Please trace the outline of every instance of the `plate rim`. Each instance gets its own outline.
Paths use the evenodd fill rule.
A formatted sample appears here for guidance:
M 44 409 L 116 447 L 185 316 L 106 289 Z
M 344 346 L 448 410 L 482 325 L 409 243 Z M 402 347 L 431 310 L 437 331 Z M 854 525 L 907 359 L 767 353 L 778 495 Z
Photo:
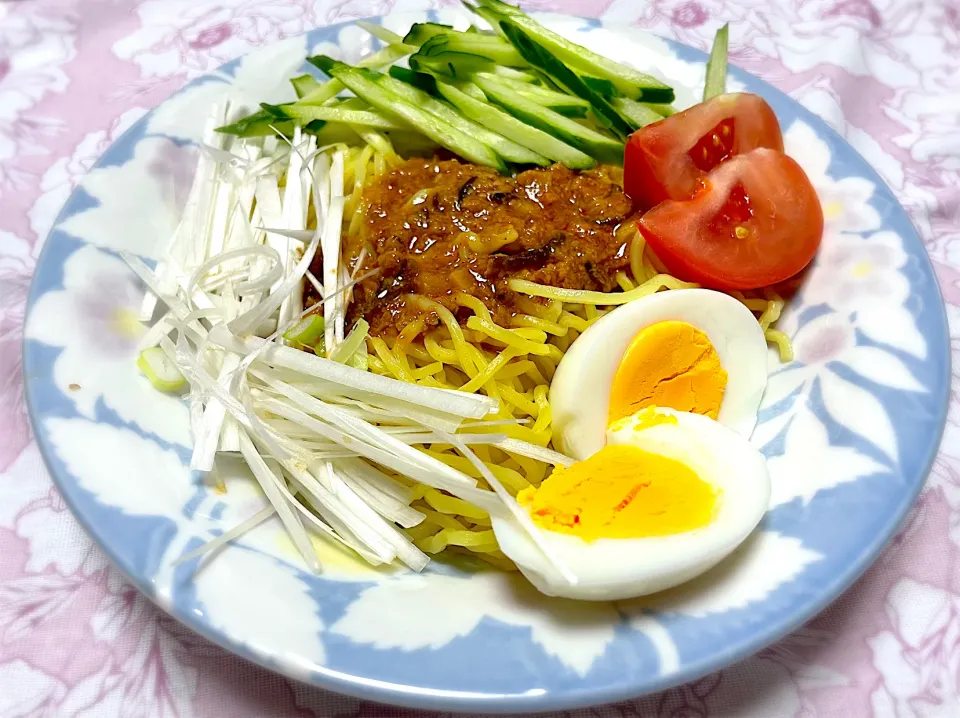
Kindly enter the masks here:
M 835 601 L 868 570 L 897 533 L 927 481 L 939 452 L 949 410 L 953 357 L 950 347 L 947 311 L 939 281 L 934 282 L 939 311 L 935 313 L 944 342 L 945 356 L 937 386 L 946 388 L 933 418 L 938 427 L 924 454 L 916 483 L 903 497 L 895 511 L 850 564 L 807 605 L 719 652 L 680 664 L 677 671 L 659 675 L 640 684 L 627 679 L 615 685 L 592 687 L 581 677 L 579 686 L 562 692 L 534 688 L 524 693 L 501 694 L 424 688 L 342 672 L 314 664 L 308 676 L 299 675 L 289 666 L 252 650 L 190 613 L 158 601 L 149 582 L 123 567 L 119 554 L 63 489 L 64 476 L 51 468 L 60 463 L 46 433 L 35 428 L 43 423 L 34 398 L 36 378 L 29 368 L 37 363 L 31 356 L 41 344 L 24 335 L 21 342 L 21 370 L 24 388 L 24 403 L 37 447 L 53 483 L 75 519 L 117 570 L 156 606 L 184 626 L 231 653 L 289 679 L 354 698 L 403 708 L 497 714 L 567 710 L 610 704 L 659 693 L 730 667 L 795 631 Z M 919 243 L 921 253 L 907 252 L 910 257 L 921 255 L 927 271 L 936 279 L 934 264 L 920 233 L 895 192 L 868 160 L 831 125 L 783 91 L 759 77 L 731 63 L 730 69 L 749 76 L 764 92 L 788 100 L 799 118 L 839 143 L 857 158 L 866 172 L 856 175 L 870 180 L 895 200 L 894 213 L 900 216 L 913 232 L 905 241 Z M 196 77 L 158 103 L 113 140 L 83 177 L 96 167 L 110 149 L 136 132 L 156 109 L 204 77 L 272 45 L 321 30 L 334 32 L 363 20 L 379 22 L 391 15 L 430 16 L 433 12 L 399 8 L 382 15 L 367 16 L 315 27 L 305 32 L 256 47 Z M 24 328 L 39 297 L 49 290 L 39 290 L 37 279 L 50 251 L 50 238 L 64 219 L 63 215 L 82 183 L 82 177 L 61 207 L 42 244 L 31 279 L 24 316 Z M 606 25 L 600 19 L 565 13 L 531 12 L 567 21 L 580 21 L 593 28 L 624 35 L 625 30 Z M 633 29 L 695 54 L 698 63 L 705 63 L 708 53 L 681 42 L 638 27 Z

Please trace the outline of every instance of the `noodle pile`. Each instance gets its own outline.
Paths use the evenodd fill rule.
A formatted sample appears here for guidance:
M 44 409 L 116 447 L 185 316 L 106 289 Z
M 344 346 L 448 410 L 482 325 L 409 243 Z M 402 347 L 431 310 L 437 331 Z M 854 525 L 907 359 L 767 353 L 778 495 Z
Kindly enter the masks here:
M 367 337 L 369 369 L 374 373 L 425 386 L 485 394 L 499 401 L 499 413 L 463 428 L 473 433 L 496 433 L 548 448 L 552 440 L 552 421 L 548 390 L 559 362 L 574 339 L 615 306 L 659 291 L 697 286 L 669 276 L 634 226 L 623 226 L 616 231 L 618 239 L 630 241 L 630 274 L 621 271 L 616 278 L 623 293 L 610 294 L 550 287 L 512 279 L 510 287 L 521 294 L 510 327 L 496 324 L 484 303 L 466 292 L 454 295 L 458 305 L 472 312 L 463 326 L 451 311 L 428 297 L 408 294 L 405 301 L 419 305 L 424 314 L 401 329 L 396 338 Z M 430 555 L 442 552 L 469 553 L 507 571 L 516 567 L 498 548 L 488 513 L 470 503 L 398 476 L 398 480 L 410 486 L 416 499 L 410 506 L 427 516 L 419 525 L 404 530 L 419 548 Z M 365 133 L 363 147 L 347 147 L 344 228 L 348 237 L 358 234 L 364 220 L 363 190 L 367 183 L 402 161 L 385 136 L 373 132 Z M 512 495 L 531 486 L 538 486 L 549 474 L 553 465 L 488 444 L 474 444 L 471 449 Z M 777 348 L 783 361 L 793 358 L 788 336 L 774 328 L 785 302 L 772 291 L 746 293 L 730 292 L 756 315 L 768 341 Z M 489 488 L 476 467 L 448 443 L 421 444 L 417 448 L 477 480 L 481 488 Z M 426 322 L 430 314 L 440 319 L 435 327 Z M 355 264 L 354 274 L 363 261 L 362 256 Z

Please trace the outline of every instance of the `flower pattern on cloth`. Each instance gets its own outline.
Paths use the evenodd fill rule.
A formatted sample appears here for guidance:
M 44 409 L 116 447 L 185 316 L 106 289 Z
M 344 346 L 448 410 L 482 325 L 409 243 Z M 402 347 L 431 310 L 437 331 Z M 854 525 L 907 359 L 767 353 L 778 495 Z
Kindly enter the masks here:
M 74 185 L 105 149 L 141 116 L 191 79 L 260 46 L 275 45 L 278 78 L 308 50 L 297 36 L 320 25 L 393 11 L 436 11 L 441 19 L 457 4 L 449 0 L 231 0 L 221 3 L 149 0 L 0 2 L 0 716 L 420 716 L 328 693 L 270 673 L 207 642 L 159 611 L 111 566 L 82 530 L 52 486 L 25 417 L 20 348 L 29 286 L 41 245 Z M 767 80 L 822 117 L 875 167 L 910 213 L 935 263 L 953 328 L 960 319 L 960 152 L 956 142 L 960 8 L 952 2 L 837 0 L 772 4 L 758 0 L 529 0 L 526 9 L 596 17 L 602 25 L 644 28 L 704 50 L 720 22 L 731 22 L 731 62 Z M 924 492 L 891 546 L 854 588 L 804 628 L 740 664 L 666 692 L 621 704 L 567 713 L 572 717 L 951 717 L 960 713 L 957 643 L 960 619 L 960 368 L 956 366 L 945 442 Z M 824 197 L 827 234 L 818 261 L 824 270 L 802 288 L 804 304 L 824 307 L 814 316 L 787 312 L 780 326 L 795 336 L 798 365 L 774 371 L 764 406 L 777 416 L 761 426 L 763 440 L 785 452 L 800 434 L 811 451 L 810 468 L 770 459 L 771 473 L 779 479 L 774 504 L 799 509 L 844 479 L 885 474 L 902 455 L 887 412 L 863 386 L 880 377 L 906 396 L 923 390 L 910 361 L 927 357 L 928 345 L 909 316 L 906 254 L 897 233 L 883 231 L 869 204 L 872 183 L 830 175 L 827 156 L 800 124 L 785 129 L 788 143 Z M 61 348 L 52 370 L 78 416 L 49 429 L 84 433 L 91 444 L 115 450 L 115 470 L 142 482 L 162 473 L 170 485 L 159 499 L 179 508 L 194 491 L 186 476 L 173 480 L 182 406 L 151 391 L 132 366 L 136 337 L 127 320 L 137 298 L 111 249 L 147 247 L 156 241 L 136 220 L 101 203 L 102 216 L 76 215 L 70 232 L 97 244 L 77 251 L 64 265 L 63 286 L 34 305 L 33 339 Z M 455 600 L 466 590 L 496 592 L 503 576 L 475 585 L 450 576 L 405 577 L 369 573 L 349 579 L 365 586 L 339 616 L 325 618 L 325 637 L 300 632 L 280 616 L 264 630 L 294 635 L 302 651 L 319 657 L 337 635 L 401 649 L 410 636 L 374 628 L 397 594 L 415 610 L 420 589 Z M 744 576 L 714 576 L 714 590 L 697 598 L 674 597 L 671 608 L 691 617 L 756 605 L 772 588 L 819 559 L 819 553 L 768 530 L 742 548 Z M 439 623 L 424 615 L 423 645 L 444 644 L 488 620 L 529 627 L 533 640 L 551 655 L 577 656 L 569 669 L 582 676 L 604 652 L 606 636 L 560 630 L 526 602 L 521 589 L 516 602 L 484 615 L 465 612 Z M 108 187 L 125 170 L 157 179 L 142 203 L 161 208 L 149 222 L 158 237 L 169 230 L 192 149 L 156 136 L 141 142 L 129 165 L 109 168 Z M 243 571 L 274 581 L 289 580 L 277 565 L 296 559 L 267 525 L 246 537 L 247 547 L 197 584 L 198 600 L 219 603 L 217 572 Z M 101 429 L 94 422 L 101 411 L 133 418 L 132 401 L 155 402 L 154 422 L 136 429 L 165 443 L 162 449 L 136 432 Z M 627 623 L 656 644 L 665 662 L 675 650 L 644 605 L 618 607 Z M 252 488 L 228 509 L 202 502 L 194 511 L 238 522 L 263 506 Z M 166 106 L 171 113 L 209 102 L 222 88 L 209 82 Z M 825 414 L 873 445 L 831 443 L 818 416 Z M 77 468 L 91 494 L 114 488 L 98 470 Z M 269 639 L 224 612 L 219 620 L 252 643 Z M 291 611 L 309 602 L 300 582 L 290 581 Z M 139 504 L 133 480 L 126 506 L 146 516 L 156 507 Z M 151 130 L 159 137 L 175 123 L 157 112 Z M 183 536 L 183 545 L 211 538 L 212 522 L 202 535 Z M 761 569 L 771 559 L 781 558 L 782 576 Z M 79 467 L 88 457 L 65 452 L 61 459 Z M 344 47 L 360 47 L 361 35 L 339 38 Z M 243 61 L 231 70 L 238 85 L 245 83 Z M 703 72 L 680 69 L 696 85 Z M 93 235 L 106 222 L 114 236 Z M 262 89 L 251 77 L 250 100 Z

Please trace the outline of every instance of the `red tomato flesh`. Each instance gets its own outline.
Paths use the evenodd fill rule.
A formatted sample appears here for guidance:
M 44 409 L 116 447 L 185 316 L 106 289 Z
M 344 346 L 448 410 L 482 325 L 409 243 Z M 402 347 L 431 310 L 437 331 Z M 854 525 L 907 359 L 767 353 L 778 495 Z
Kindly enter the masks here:
M 702 189 L 689 199 L 665 201 L 643 215 L 638 222 L 639 228 L 650 247 L 670 273 L 681 279 L 719 290 L 744 290 L 761 288 L 786 280 L 801 271 L 813 258 L 822 237 L 823 217 L 820 201 L 807 176 L 795 161 L 780 151 L 757 149 L 745 154 L 735 155 L 713 170 L 703 181 Z
M 648 209 L 667 199 L 679 200 L 691 197 L 698 188 L 704 175 L 730 157 L 764 147 L 783 152 L 782 134 L 775 113 L 761 97 L 752 94 L 736 93 L 719 96 L 636 131 L 628 138 L 624 158 L 624 190 L 640 209 Z

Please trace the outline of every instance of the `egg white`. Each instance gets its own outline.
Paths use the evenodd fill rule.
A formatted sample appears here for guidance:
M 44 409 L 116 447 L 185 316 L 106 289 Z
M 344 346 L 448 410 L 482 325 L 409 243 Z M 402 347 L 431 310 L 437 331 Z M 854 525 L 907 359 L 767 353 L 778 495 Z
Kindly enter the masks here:
M 755 427 L 758 410 L 767 379 L 767 346 L 764 334 L 752 312 L 736 299 L 720 292 L 702 289 L 681 289 L 659 293 L 633 301 L 614 310 L 597 321 L 572 343 L 559 364 L 551 384 L 549 395 L 553 419 L 554 441 L 560 450 L 577 459 L 585 459 L 604 446 L 611 392 L 616 372 L 629 345 L 641 330 L 659 322 L 673 320 L 685 322 L 704 332 L 714 347 L 729 378 L 717 421 L 748 438 Z
M 657 408 L 657 413 L 675 416 L 678 422 L 637 429 L 635 421 L 627 420 L 609 433 L 609 443 L 627 444 L 683 462 L 719 491 L 714 519 L 704 527 L 674 535 L 629 539 L 598 539 L 590 543 L 572 535 L 538 529 L 548 549 L 578 579 L 576 584 L 569 583 L 545 556 L 515 519 L 506 514 L 492 515 L 492 526 L 502 551 L 513 560 L 531 583 L 544 594 L 582 600 L 618 600 L 650 594 L 681 584 L 708 570 L 730 554 L 754 530 L 769 506 L 770 482 L 764 457 L 739 434 L 705 416 Z

